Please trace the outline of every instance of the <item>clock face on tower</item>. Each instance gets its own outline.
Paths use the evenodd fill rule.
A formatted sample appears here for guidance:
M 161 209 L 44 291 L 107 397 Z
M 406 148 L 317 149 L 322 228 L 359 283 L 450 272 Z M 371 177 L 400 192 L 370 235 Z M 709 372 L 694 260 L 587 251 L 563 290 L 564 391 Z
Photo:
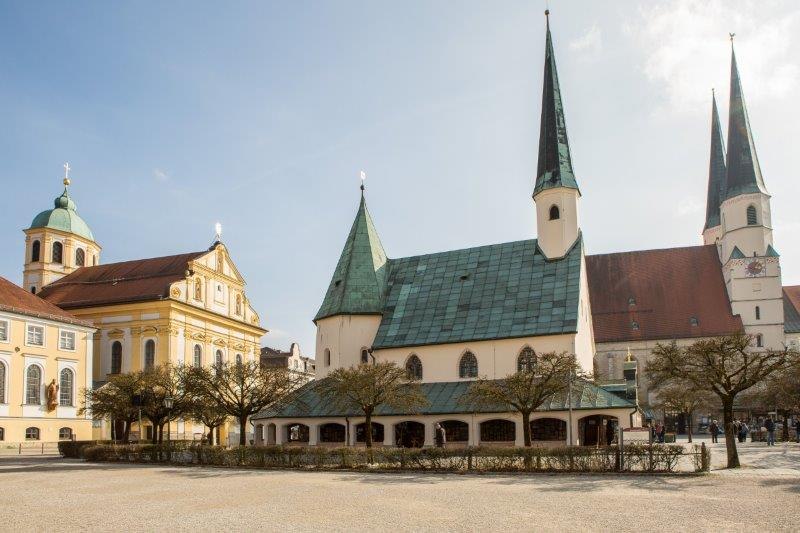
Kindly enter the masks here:
M 746 274 L 749 276 L 757 276 L 762 274 L 764 270 L 764 264 L 757 260 L 752 260 L 746 267 Z

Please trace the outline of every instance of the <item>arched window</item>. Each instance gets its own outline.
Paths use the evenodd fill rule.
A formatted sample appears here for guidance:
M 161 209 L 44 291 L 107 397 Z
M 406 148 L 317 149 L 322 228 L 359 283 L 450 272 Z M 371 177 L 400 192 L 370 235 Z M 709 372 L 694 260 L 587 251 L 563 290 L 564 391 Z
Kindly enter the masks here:
M 476 356 L 472 352 L 468 351 L 462 355 L 459 364 L 459 378 L 476 378 L 478 375 L 478 362 Z
M 330 350 L 326 348 L 324 351 L 324 365 L 326 366 L 330 366 L 331 362 L 331 357 Z
M 537 358 L 535 353 L 533 349 L 527 346 L 521 350 L 521 351 L 518 357 L 517 364 L 517 368 L 518 372 L 530 372 L 534 371 L 537 362 Z
M 42 377 L 41 368 L 36 365 L 30 365 L 26 372 L 26 404 L 31 405 L 41 405 L 41 389 Z
M 215 354 L 215 366 L 217 375 L 220 375 L 222 371 L 223 361 L 223 354 L 221 350 L 217 350 Z
M 79 267 L 85 266 L 85 253 L 83 249 L 79 247 L 76 251 L 75 256 L 75 264 L 78 268 Z
M 0 404 L 6 403 L 5 399 L 6 391 L 6 367 L 4 362 L 0 361 Z
M 237 294 L 236 296 L 235 303 L 235 312 L 238 316 L 242 314 L 242 299 L 241 295 Z
M 367 348 L 362 348 L 360 356 L 360 362 L 363 364 L 367 364 L 369 361 L 369 352 Z
M 116 341 L 112 344 L 111 355 L 111 374 L 117 374 L 121 373 L 122 369 L 122 345 L 120 341 Z
M 202 349 L 200 345 L 196 344 L 194 347 L 193 360 L 193 366 L 198 368 L 202 366 Z
M 59 440 L 72 440 L 73 436 L 73 433 L 71 428 L 67 427 L 63 427 L 59 429 Z
M 4 428 L 0 427 L 0 441 L 4 441 Z
M 53 243 L 52 254 L 52 262 L 54 263 L 63 264 L 63 246 L 61 242 L 57 241 Z
M 761 334 L 757 334 L 756 337 L 756 346 L 759 347 L 763 347 L 763 335 Z
M 25 431 L 25 439 L 28 440 L 39 440 L 40 438 L 40 432 L 39 428 L 35 427 L 28 427 Z
M 30 290 L 32 294 L 36 294 L 36 287 L 32 285 Z
M 417 355 L 412 354 L 408 359 L 405 366 L 408 378 L 411 379 L 421 380 L 423 375 L 423 369 L 421 361 Z
M 95 266 L 97 265 L 97 257 L 94 253 L 92 256 L 92 265 Z
M 59 390 L 59 405 L 64 406 L 73 406 L 74 374 L 72 370 L 68 368 L 65 368 L 60 371 L 59 380 L 60 385 Z
M 145 370 L 152 370 L 155 365 L 155 354 L 156 348 L 154 339 L 148 339 L 145 344 L 145 349 L 144 366 Z
M 560 219 L 560 211 L 558 206 L 556 205 L 552 205 L 549 210 L 549 220 L 556 220 Z
M 194 297 L 197 301 L 202 299 L 202 286 L 200 278 L 196 278 L 194 284 Z
M 747 223 L 749 225 L 758 225 L 757 211 L 755 206 L 751 205 L 747 207 L 746 213 Z
M 761 316 L 760 310 L 760 306 L 756 306 L 755 309 L 755 316 L 756 320 L 760 320 Z
M 236 359 L 236 363 L 239 367 L 242 363 L 242 355 L 240 354 L 236 354 L 235 361 Z
M 38 262 L 40 259 L 40 254 L 41 246 L 40 241 L 37 240 L 32 243 L 31 254 L 31 261 L 34 262 Z

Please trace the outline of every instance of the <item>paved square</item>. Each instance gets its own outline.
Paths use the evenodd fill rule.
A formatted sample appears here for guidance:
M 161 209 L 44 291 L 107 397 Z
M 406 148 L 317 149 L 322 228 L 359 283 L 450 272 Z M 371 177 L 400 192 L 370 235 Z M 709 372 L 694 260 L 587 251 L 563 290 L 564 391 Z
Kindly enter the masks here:
M 743 461 L 751 465 L 734 472 L 716 471 L 705 477 L 678 477 L 597 475 L 487 475 L 377 474 L 248 470 L 84 463 L 60 458 L 0 457 L 0 529 L 4 531 L 79 530 L 183 531 L 236 530 L 304 531 L 315 530 L 416 530 L 538 530 L 694 531 L 699 530 L 797 530 L 800 525 L 800 445 L 770 448 L 758 444 L 742 448 Z M 722 457 L 722 445 L 714 448 L 715 457 Z

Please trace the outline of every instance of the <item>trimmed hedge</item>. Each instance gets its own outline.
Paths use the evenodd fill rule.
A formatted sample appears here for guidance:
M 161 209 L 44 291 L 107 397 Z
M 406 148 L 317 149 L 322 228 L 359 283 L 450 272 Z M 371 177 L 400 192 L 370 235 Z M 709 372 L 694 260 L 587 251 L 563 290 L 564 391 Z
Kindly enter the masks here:
M 187 443 L 175 443 L 159 445 L 118 445 L 86 442 L 69 449 L 89 461 L 105 462 L 158 463 L 236 467 L 306 469 L 361 469 L 462 472 L 470 471 L 491 472 L 651 472 L 700 471 L 707 470 L 709 450 L 696 446 L 688 451 L 681 445 L 647 444 L 628 444 L 621 455 L 617 446 L 602 447 L 516 448 L 473 447 L 469 448 L 427 448 L 415 449 L 378 447 L 371 450 L 359 447 L 328 448 L 320 447 L 273 446 L 228 448 Z

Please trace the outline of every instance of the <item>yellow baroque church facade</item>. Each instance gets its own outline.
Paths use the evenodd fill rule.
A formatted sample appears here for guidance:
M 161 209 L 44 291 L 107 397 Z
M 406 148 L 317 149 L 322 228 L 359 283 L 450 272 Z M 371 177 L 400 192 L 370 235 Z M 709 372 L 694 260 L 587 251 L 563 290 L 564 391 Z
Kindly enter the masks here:
M 23 286 L 27 294 L 61 310 L 89 329 L 82 368 L 91 369 L 82 387 L 100 387 L 113 375 L 141 370 L 165 363 L 209 366 L 218 362 L 257 361 L 260 355 L 260 339 L 268 331 L 261 327 L 259 316 L 246 296 L 244 279 L 236 267 L 219 235 L 208 249 L 176 255 L 104 264 L 100 261 L 100 247 L 69 194 L 69 178 L 64 179 L 65 190 L 55 201 L 53 209 L 40 213 L 25 231 L 26 237 Z M 204 432 L 204 427 L 187 420 L 171 424 L 171 439 L 198 439 Z M 116 429 L 110 421 L 94 421 L 93 438 L 113 438 Z M 133 425 L 132 437 L 148 438 L 153 429 L 145 422 L 142 428 Z M 222 443 L 227 443 L 229 430 L 239 431 L 235 424 L 220 429 L 216 437 Z M 80 434 L 79 438 L 89 438 L 89 434 Z

